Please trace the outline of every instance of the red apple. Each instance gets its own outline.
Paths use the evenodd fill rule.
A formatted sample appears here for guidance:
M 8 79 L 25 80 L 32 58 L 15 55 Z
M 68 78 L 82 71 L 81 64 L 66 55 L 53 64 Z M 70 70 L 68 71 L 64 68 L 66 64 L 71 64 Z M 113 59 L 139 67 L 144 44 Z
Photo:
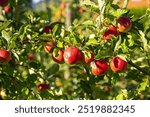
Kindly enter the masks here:
M 8 5 L 8 0 L 0 0 L 0 6 L 4 7 Z
M 5 50 L 0 50 L 0 61 L 6 63 L 8 63 L 11 59 L 11 53 L 9 51 Z
M 78 10 L 80 14 L 84 13 L 85 12 L 85 8 L 84 10 L 81 6 Z
M 108 69 L 108 65 L 106 61 L 104 60 L 94 60 L 96 61 L 92 62 L 91 67 L 91 71 L 93 75 L 102 75 L 106 73 L 107 73 Z
M 66 12 L 65 11 L 61 11 L 61 16 L 65 17 L 66 16 Z
M 9 13 L 11 9 L 10 8 L 9 6 L 5 6 L 4 8 L 4 12 L 7 13 Z
M 90 64 L 93 60 L 94 62 L 94 52 L 93 54 L 91 51 L 90 56 L 88 56 L 85 54 L 83 54 L 83 62 L 87 64 Z
M 62 8 L 60 9 L 65 9 L 66 7 L 66 3 L 65 2 L 61 2 L 60 7 Z
M 52 58 L 55 62 L 59 63 L 63 63 L 64 62 L 64 58 L 63 57 L 64 51 L 61 49 L 60 49 L 57 54 L 58 54 L 57 56 L 54 50 L 52 54 Z
M 32 61 L 35 57 L 35 53 L 29 53 L 27 57 L 29 61 Z
M 123 16 L 119 18 L 116 23 L 117 28 L 119 32 L 127 32 L 131 29 L 132 25 L 132 21 L 128 18 Z
M 48 34 L 49 33 L 50 33 L 53 28 L 53 27 L 49 25 L 47 27 L 46 25 L 43 29 L 43 32 Z
M 45 52 L 50 53 L 52 53 L 55 46 L 55 43 L 53 42 L 47 42 L 44 46 L 44 48 Z
M 110 67 L 113 72 L 119 72 L 125 70 L 127 66 L 127 62 L 121 58 L 120 57 L 116 57 L 112 59 L 110 63 Z
M 38 91 L 41 91 L 49 89 L 49 85 L 44 83 L 43 84 L 39 84 L 37 88 L 38 88 Z
M 81 60 L 82 56 L 82 55 L 81 51 L 77 48 L 73 46 L 71 46 L 67 48 L 64 52 L 64 61 L 68 64 L 74 64 Z
M 104 85 L 104 89 L 103 89 L 105 93 L 107 93 L 111 91 L 111 86 L 107 85 Z
M 112 26 L 113 27 L 109 27 L 103 34 L 103 39 L 106 40 L 111 40 L 111 35 L 116 36 L 116 38 L 119 34 L 119 33 L 116 27 Z

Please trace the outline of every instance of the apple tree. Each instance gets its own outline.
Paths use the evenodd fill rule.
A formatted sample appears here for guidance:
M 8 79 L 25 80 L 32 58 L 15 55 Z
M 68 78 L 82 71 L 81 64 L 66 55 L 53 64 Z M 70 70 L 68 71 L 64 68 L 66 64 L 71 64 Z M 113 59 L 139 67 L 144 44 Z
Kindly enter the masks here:
M 54 4 L 46 9 L 47 14 L 45 19 L 42 15 L 44 14 L 35 11 L 31 8 L 29 3 L 25 0 L 20 1 L 3 0 L 3 2 L 0 0 L 0 6 L 2 10 L 0 17 L 0 99 L 64 99 L 68 100 L 79 99 L 106 99 L 120 100 L 133 99 L 150 99 L 150 89 L 149 85 L 150 75 L 150 35 L 149 30 L 150 30 L 148 22 L 150 17 L 150 8 L 146 9 L 144 14 L 137 18 L 135 17 L 133 12 L 127 9 L 128 0 L 124 0 L 123 6 L 118 6 L 115 0 L 88 0 L 62 1 L 64 2 L 56 5 L 60 12 L 56 14 Z M 71 26 L 65 25 L 65 21 L 69 16 L 71 20 Z M 8 12 L 3 8 L 7 6 L 10 8 Z M 64 12 L 69 8 L 71 9 L 68 13 Z M 68 1 L 70 6 L 68 7 Z

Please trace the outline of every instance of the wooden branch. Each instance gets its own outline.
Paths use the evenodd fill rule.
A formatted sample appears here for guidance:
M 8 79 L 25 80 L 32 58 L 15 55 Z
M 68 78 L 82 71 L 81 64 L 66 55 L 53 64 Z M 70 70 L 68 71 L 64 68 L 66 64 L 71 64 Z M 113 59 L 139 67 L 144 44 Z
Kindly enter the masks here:
M 140 67 L 134 63 L 130 60 L 126 61 L 129 62 L 127 63 L 134 67 L 138 70 L 142 72 L 143 74 L 150 75 L 149 72 Z

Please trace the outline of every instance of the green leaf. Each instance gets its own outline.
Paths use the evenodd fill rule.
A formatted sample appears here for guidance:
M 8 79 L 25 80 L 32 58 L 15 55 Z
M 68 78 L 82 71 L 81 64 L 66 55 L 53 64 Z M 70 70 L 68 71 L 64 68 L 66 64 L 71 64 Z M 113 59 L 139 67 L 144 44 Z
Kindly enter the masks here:
M 98 45 L 99 43 L 96 39 L 92 38 L 91 40 L 90 38 L 86 44 L 87 45 Z
M 114 53 L 117 49 L 118 51 L 118 48 L 121 44 L 122 41 L 121 36 L 118 41 L 117 40 L 116 44 L 114 48 Z
M 18 38 L 18 34 L 14 34 L 11 38 L 9 42 L 9 49 L 12 49 L 16 47 L 16 39 Z
M 9 42 L 11 37 L 10 37 L 9 33 L 4 30 L 2 30 L 2 37 L 6 39 L 7 41 L 8 42 Z
M 143 82 L 140 83 L 137 89 L 138 94 L 139 93 L 146 90 L 147 86 L 149 85 L 149 81 L 148 78 L 143 79 Z
M 146 13 L 148 15 L 150 15 L 150 8 L 147 8 Z
M 89 59 L 91 56 L 91 52 L 89 51 L 82 51 Z
M 128 12 L 126 9 L 119 9 L 115 10 L 112 14 L 113 16 L 118 17 L 119 17 Z
M 81 41 L 78 35 L 75 34 L 71 32 L 72 37 L 70 37 L 70 40 L 73 45 L 78 45 L 76 44 L 81 43 Z
M 58 48 L 54 48 L 53 53 L 54 53 L 54 57 L 58 57 L 59 53 L 58 54 L 59 50 Z
M 108 58 L 112 56 L 113 56 L 113 52 L 108 49 L 102 49 L 101 51 L 100 49 L 100 53 L 99 51 L 97 55 L 96 54 L 94 58 L 97 59 L 103 59 Z
M 29 27 L 29 25 L 22 25 L 20 29 L 19 28 L 19 32 L 21 40 L 23 40 L 25 37 L 27 33 L 27 31 Z
M 55 63 L 53 64 L 47 69 L 46 73 L 46 77 L 47 77 L 56 73 L 59 69 L 59 65 Z
M 29 89 L 25 87 L 25 88 L 22 89 L 22 93 L 26 95 L 30 94 L 29 93 Z
M 57 41 L 57 47 L 62 48 L 64 47 L 62 46 L 64 46 L 62 41 Z
M 124 39 L 122 44 L 121 47 L 122 51 L 125 53 L 129 51 L 128 44 L 127 46 L 128 42 L 127 44 L 127 39 Z
M 134 38 L 133 40 L 132 35 L 128 35 L 129 40 L 128 38 L 129 47 L 132 47 L 134 44 Z
M 119 100 L 123 100 L 124 98 L 123 94 L 122 93 L 118 95 L 117 95 L 116 99 Z
M 145 36 L 145 33 L 140 30 L 139 31 L 139 32 L 141 39 L 143 43 L 143 47 L 146 52 L 148 52 L 148 42 Z
M 121 90 L 120 94 L 117 95 L 116 99 L 118 100 L 122 100 L 127 99 L 128 95 L 128 93 L 126 89 L 122 89 L 124 90 Z
M 81 24 L 88 26 L 86 25 L 93 25 L 94 24 L 93 21 L 89 20 L 86 21 Z
M 4 29 L 8 27 L 12 22 L 13 21 L 8 20 L 6 21 L 1 25 L 0 26 L 0 32 Z
M 62 24 L 60 23 L 53 24 L 55 23 L 51 24 L 51 26 L 53 26 L 52 32 L 53 36 L 58 35 L 62 34 L 61 33 L 61 30 Z
M 81 6 L 82 6 L 86 5 L 91 7 L 99 9 L 97 8 L 99 8 L 98 5 L 97 5 L 93 2 L 90 0 L 85 0 L 80 2 Z

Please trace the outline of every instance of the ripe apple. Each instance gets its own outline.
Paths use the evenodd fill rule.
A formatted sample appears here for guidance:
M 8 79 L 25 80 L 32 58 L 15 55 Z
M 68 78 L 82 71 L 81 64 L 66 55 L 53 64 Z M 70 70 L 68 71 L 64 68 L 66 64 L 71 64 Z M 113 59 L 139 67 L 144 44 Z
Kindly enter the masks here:
M 119 32 L 127 32 L 131 29 L 132 25 L 132 21 L 128 18 L 123 16 L 121 17 L 116 21 L 116 25 Z
M 65 9 L 66 7 L 66 3 L 65 2 L 61 2 L 60 7 L 61 9 Z
M 39 84 L 37 88 L 38 88 L 38 91 L 42 91 L 48 89 L 49 89 L 49 84 L 48 84 L 42 83 L 44 84 Z
M 103 89 L 105 93 L 107 93 L 111 91 L 111 86 L 107 85 L 104 85 L 104 89 Z
M 4 7 L 8 5 L 8 0 L 0 0 L 0 6 Z
M 52 53 L 55 46 L 55 43 L 53 42 L 47 42 L 44 46 L 44 48 L 45 52 L 50 53 Z
M 94 62 L 94 52 L 93 54 L 91 51 L 90 56 L 88 56 L 85 54 L 83 54 L 83 62 L 87 64 L 90 64 L 93 60 Z
M 116 27 L 112 26 L 108 28 L 103 34 L 103 39 L 106 40 L 111 40 L 111 35 L 113 35 L 117 37 L 119 34 L 119 33 Z
M 0 61 L 6 63 L 8 63 L 11 59 L 11 53 L 9 51 L 5 50 L 0 50 Z
M 43 28 L 43 32 L 48 34 L 49 33 L 50 33 L 53 28 L 52 26 L 48 25 Z
M 7 13 L 9 13 L 11 10 L 9 6 L 5 6 L 4 8 L 4 12 Z
M 85 12 L 85 8 L 84 10 L 81 6 L 78 10 L 80 14 L 84 13 Z
M 35 57 L 35 53 L 29 53 L 27 57 L 29 61 L 32 61 Z
M 120 57 L 116 57 L 112 59 L 110 63 L 110 67 L 113 72 L 119 72 L 125 70 L 127 66 L 127 62 L 121 58 Z
M 64 17 L 66 16 L 66 12 L 65 11 L 61 11 L 61 16 Z
M 59 63 L 63 63 L 64 62 L 64 58 L 63 57 L 64 52 L 61 48 L 58 52 L 58 54 L 57 56 L 54 50 L 52 54 L 52 58 L 55 62 Z
M 108 65 L 106 61 L 104 60 L 96 60 L 92 62 L 91 63 L 91 71 L 93 75 L 101 75 L 105 74 L 108 70 Z
M 82 55 L 81 51 L 77 48 L 73 46 L 71 46 L 67 48 L 64 52 L 64 61 L 68 64 L 74 64 L 81 60 L 82 56 Z

